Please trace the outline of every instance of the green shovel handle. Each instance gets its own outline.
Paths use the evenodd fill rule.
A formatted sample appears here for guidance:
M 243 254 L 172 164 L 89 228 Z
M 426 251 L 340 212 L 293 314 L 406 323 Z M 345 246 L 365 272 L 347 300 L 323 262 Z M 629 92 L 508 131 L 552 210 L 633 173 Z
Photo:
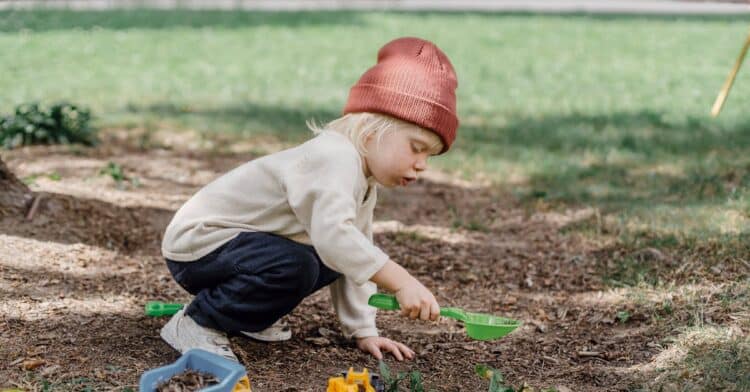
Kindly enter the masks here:
M 376 293 L 371 296 L 368 301 L 368 305 L 384 310 L 399 310 L 400 306 L 395 296 L 388 294 Z M 462 321 L 465 321 L 467 316 L 464 311 L 458 308 L 447 307 L 445 308 L 441 308 L 440 313 L 441 316 L 447 317 Z
M 145 306 L 145 314 L 148 316 L 156 317 L 173 315 L 185 306 L 180 303 L 169 303 L 158 301 L 148 301 Z
M 400 306 L 397 300 L 394 295 L 376 293 L 371 296 L 368 301 L 368 305 L 384 310 L 399 310 Z

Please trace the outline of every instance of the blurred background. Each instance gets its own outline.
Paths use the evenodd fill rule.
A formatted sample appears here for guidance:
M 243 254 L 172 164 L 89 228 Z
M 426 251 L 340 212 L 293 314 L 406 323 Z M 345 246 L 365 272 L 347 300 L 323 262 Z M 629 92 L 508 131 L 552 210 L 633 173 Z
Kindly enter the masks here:
M 749 120 L 745 109 L 749 101 L 747 72 L 741 72 L 719 119 L 709 117 L 709 110 L 745 39 L 750 13 L 747 4 L 649 1 L 452 1 L 65 1 L 4 1 L 0 22 L 2 57 L 0 77 L 0 110 L 7 114 L 22 102 L 67 100 L 90 107 L 100 128 L 184 128 L 206 133 L 263 134 L 294 142 L 307 137 L 304 120 L 328 121 L 339 114 L 350 87 L 375 58 L 375 49 L 395 36 L 414 35 L 435 41 L 454 61 L 459 77 L 460 134 L 454 152 L 436 160 L 439 168 L 510 185 L 519 193 L 554 200 L 623 205 L 654 225 L 661 219 L 680 219 L 680 231 L 705 230 L 714 235 L 728 229 L 722 211 L 748 212 L 745 191 Z M 319 6 L 326 11 L 258 11 L 251 8 L 314 9 Z M 348 8 L 373 8 L 377 11 L 356 11 Z M 401 11 L 410 8 L 425 9 L 418 12 Z M 702 223 L 690 222 L 700 215 Z

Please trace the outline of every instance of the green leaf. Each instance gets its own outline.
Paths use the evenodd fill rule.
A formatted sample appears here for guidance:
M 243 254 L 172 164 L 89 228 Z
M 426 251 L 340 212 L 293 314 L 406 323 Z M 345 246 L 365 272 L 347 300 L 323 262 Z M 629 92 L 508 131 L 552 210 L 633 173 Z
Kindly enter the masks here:
M 627 322 L 630 318 L 631 316 L 629 312 L 627 311 L 619 311 L 616 316 L 619 321 L 623 324 Z
M 424 387 L 422 383 L 422 379 L 421 374 L 419 371 L 412 371 L 410 374 L 410 391 L 413 392 L 425 392 Z
M 384 361 L 380 360 L 379 363 L 379 368 L 380 374 L 383 380 L 386 384 L 390 382 L 392 380 L 391 376 L 390 371 L 387 365 Z
M 398 389 L 399 383 L 405 378 L 405 373 L 398 373 L 396 377 L 394 378 L 385 362 L 381 360 L 379 363 L 379 368 L 384 384 L 385 388 L 385 392 L 398 392 L 399 388 Z

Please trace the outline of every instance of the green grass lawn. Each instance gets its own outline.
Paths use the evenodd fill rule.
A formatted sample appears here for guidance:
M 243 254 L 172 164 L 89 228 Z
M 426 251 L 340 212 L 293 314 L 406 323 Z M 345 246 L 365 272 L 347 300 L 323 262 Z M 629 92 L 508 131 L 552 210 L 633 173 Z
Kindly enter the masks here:
M 750 114 L 750 71 L 741 72 L 720 119 L 709 118 L 708 111 L 742 44 L 750 17 L 693 17 L 447 13 L 362 13 L 354 12 L 292 13 L 168 11 L 141 10 L 93 12 L 43 11 L 0 11 L 0 111 L 6 113 L 20 102 L 68 100 L 91 107 L 99 125 L 107 127 L 176 127 L 208 132 L 230 132 L 245 135 L 270 134 L 292 143 L 309 136 L 304 125 L 306 119 L 330 120 L 339 114 L 351 85 L 375 60 L 376 49 L 393 37 L 413 35 L 434 40 L 451 56 L 459 76 L 459 108 L 462 124 L 453 152 L 435 159 L 435 166 L 471 177 L 478 175 L 508 186 L 521 197 L 559 203 L 590 204 L 617 215 L 628 232 L 644 230 L 670 238 L 675 235 L 689 239 L 747 234 L 750 229 Z
M 527 201 L 560 207 L 590 205 L 602 210 L 607 231 L 633 250 L 650 245 L 685 253 L 700 249 L 707 265 L 750 259 L 750 69 L 741 70 L 720 118 L 710 118 L 708 112 L 744 41 L 750 17 L 693 17 L 447 13 L 364 13 L 352 12 L 296 13 L 153 11 L 68 12 L 62 11 L 0 11 L 0 112 L 7 113 L 21 102 L 68 100 L 91 107 L 101 127 L 166 127 L 248 135 L 271 135 L 292 143 L 310 136 L 304 125 L 305 119 L 330 120 L 340 113 L 351 85 L 375 60 L 377 49 L 392 38 L 411 34 L 435 41 L 451 57 L 459 77 L 458 104 L 462 124 L 455 147 L 449 154 L 435 159 L 434 166 L 473 178 L 489 179 Z M 616 269 L 618 283 L 659 285 L 660 272 L 623 258 Z M 579 230 L 600 233 L 603 227 L 582 226 Z

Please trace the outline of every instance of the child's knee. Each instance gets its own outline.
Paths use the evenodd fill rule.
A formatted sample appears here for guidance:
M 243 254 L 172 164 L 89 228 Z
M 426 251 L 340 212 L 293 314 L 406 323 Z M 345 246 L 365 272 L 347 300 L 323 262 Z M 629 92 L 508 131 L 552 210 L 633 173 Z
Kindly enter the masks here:
M 306 295 L 313 291 L 313 289 L 320 273 L 320 266 L 318 261 L 312 257 L 303 257 L 298 260 L 298 265 L 295 272 L 294 277 L 295 282 L 300 291 L 304 295 Z

